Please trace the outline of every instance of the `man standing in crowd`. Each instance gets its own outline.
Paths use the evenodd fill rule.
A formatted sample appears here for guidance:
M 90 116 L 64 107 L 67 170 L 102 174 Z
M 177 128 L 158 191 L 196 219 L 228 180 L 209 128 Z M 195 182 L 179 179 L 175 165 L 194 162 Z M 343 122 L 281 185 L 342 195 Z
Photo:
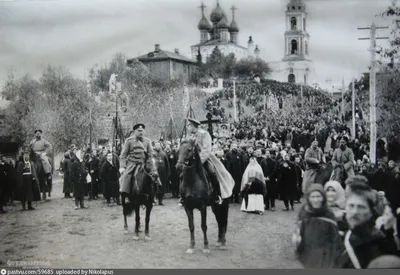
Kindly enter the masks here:
M 178 174 L 176 168 L 176 166 L 178 158 L 178 146 L 175 142 L 172 146 L 172 148 L 171 152 L 167 152 L 170 168 L 170 180 L 171 184 L 172 198 L 178 198 L 179 194 L 179 179 Z
M 99 184 L 100 186 L 99 180 L 100 166 L 100 162 L 97 156 L 97 151 L 93 150 L 92 154 L 91 152 L 90 158 L 87 164 L 87 166 L 89 173 L 91 177 L 91 187 L 89 191 L 90 193 L 90 199 L 98 199 L 99 189 Z
M 242 156 L 240 152 L 238 152 L 238 148 L 236 143 L 231 144 L 231 151 L 226 155 L 227 163 L 228 163 L 227 168 L 228 172 L 230 173 L 233 178 L 235 182 L 235 185 L 233 190 L 233 194 L 231 200 L 232 203 L 239 203 L 239 197 L 243 172 L 243 161 Z
M 261 161 L 261 165 L 265 179 L 267 192 L 264 200 L 265 204 L 265 210 L 268 210 L 275 211 L 275 200 L 277 196 L 277 189 L 276 176 L 277 164 L 275 160 L 271 158 L 271 152 L 270 150 L 266 150 L 266 152 L 265 159 Z
M 156 163 L 158 173 L 162 186 L 158 188 L 157 193 L 158 204 L 160 205 L 164 205 L 163 202 L 164 195 L 167 191 L 169 188 L 170 168 L 167 155 L 165 154 L 161 148 L 161 145 L 159 141 L 155 142 L 154 151 L 154 159 Z
M 113 199 L 115 203 L 120 204 L 119 193 L 119 178 L 120 176 L 118 168 L 113 160 L 113 156 L 111 152 L 107 153 L 107 157 L 106 161 L 101 168 L 101 177 L 104 184 L 104 197 L 107 199 L 107 203 L 110 207 L 111 199 Z

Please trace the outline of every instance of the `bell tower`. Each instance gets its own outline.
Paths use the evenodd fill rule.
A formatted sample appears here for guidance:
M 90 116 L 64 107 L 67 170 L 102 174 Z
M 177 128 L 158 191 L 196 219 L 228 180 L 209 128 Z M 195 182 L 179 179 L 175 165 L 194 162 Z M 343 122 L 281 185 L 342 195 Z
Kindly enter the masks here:
M 287 81 L 293 83 L 302 83 L 307 85 L 312 63 L 309 50 L 309 42 L 310 36 L 307 31 L 307 16 L 306 7 L 302 0 L 289 0 L 285 14 L 286 30 L 284 34 L 285 46 L 284 57 L 282 61 L 286 64 Z

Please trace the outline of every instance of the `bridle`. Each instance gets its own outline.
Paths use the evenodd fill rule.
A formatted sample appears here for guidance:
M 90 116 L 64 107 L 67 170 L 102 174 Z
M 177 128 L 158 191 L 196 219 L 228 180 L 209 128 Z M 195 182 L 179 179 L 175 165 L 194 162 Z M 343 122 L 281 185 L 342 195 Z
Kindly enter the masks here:
M 195 160 L 195 151 L 196 147 L 193 145 L 192 144 L 191 153 L 192 153 L 192 157 L 191 158 L 189 157 L 190 158 L 185 158 L 184 161 L 178 161 L 177 164 L 179 164 L 185 167 L 186 168 L 190 168 L 194 166 L 194 163 L 193 165 L 189 165 L 192 163 L 190 162 Z

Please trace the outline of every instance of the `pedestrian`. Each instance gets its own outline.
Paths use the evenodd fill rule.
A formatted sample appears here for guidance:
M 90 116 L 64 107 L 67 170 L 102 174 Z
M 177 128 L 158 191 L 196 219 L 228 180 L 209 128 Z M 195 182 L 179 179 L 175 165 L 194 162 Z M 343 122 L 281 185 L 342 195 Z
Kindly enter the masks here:
M 349 268 L 364 269 L 375 259 L 384 255 L 397 255 L 397 247 L 392 234 L 376 228 L 375 223 L 377 218 L 376 205 L 377 198 L 376 195 L 369 186 L 366 178 L 362 176 L 353 176 L 346 179 L 346 219 L 349 225 L 349 230 L 346 232 L 344 244 L 345 244 L 345 249 L 339 259 L 341 268 Z
M 71 145 L 71 168 L 70 170 L 71 184 L 73 188 L 73 195 L 75 199 L 75 210 L 81 209 L 85 209 L 84 202 L 84 198 L 86 191 L 86 179 L 87 173 L 85 169 L 84 165 L 80 157 L 80 152 L 75 145 Z
M 118 204 L 116 205 L 120 205 L 120 199 L 119 188 L 120 190 L 119 181 L 120 174 L 115 162 L 113 162 L 113 156 L 111 152 L 108 152 L 106 160 L 101 168 L 101 177 L 103 182 L 104 190 L 104 195 L 106 199 L 108 206 L 112 205 L 111 204 L 111 199 L 112 199 Z
M 266 184 L 266 193 L 264 201 L 265 205 L 265 210 L 268 210 L 275 211 L 275 201 L 277 197 L 277 185 L 276 180 L 277 164 L 275 160 L 271 157 L 271 151 L 266 149 L 266 153 L 265 157 L 266 158 L 261 161 L 261 165 L 263 172 Z
M 342 244 L 334 214 L 329 210 L 325 193 L 321 184 L 310 184 L 306 194 L 306 203 L 300 208 L 296 229 L 292 239 L 296 247 L 296 254 L 302 265 L 306 268 L 333 268 L 337 267 L 337 260 L 342 250 Z
M 71 168 L 71 158 L 70 153 L 68 150 L 64 155 L 64 159 L 62 163 L 63 177 L 63 188 L 64 198 L 71 198 L 72 189 L 70 172 Z
M 16 200 L 21 202 L 23 210 L 26 210 L 26 202 L 29 210 L 36 210 L 32 205 L 33 201 L 40 201 L 40 188 L 37 179 L 38 179 L 36 167 L 34 163 L 30 159 L 30 153 L 29 149 L 25 149 L 22 156 L 17 165 L 17 173 L 18 177 L 17 184 L 17 189 L 15 199 Z

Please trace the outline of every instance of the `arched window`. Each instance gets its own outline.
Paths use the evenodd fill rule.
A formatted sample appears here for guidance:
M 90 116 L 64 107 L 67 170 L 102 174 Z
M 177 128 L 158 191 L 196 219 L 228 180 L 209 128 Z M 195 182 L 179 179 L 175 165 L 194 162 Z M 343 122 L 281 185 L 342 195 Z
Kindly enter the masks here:
M 308 49 L 308 43 L 309 42 L 305 41 L 305 54 L 308 55 L 309 54 Z
M 288 77 L 288 82 L 291 83 L 295 83 L 295 75 L 293 74 L 289 74 Z
M 306 31 L 306 20 L 307 19 L 303 18 L 303 30 Z
M 292 17 L 291 20 L 291 30 L 296 30 L 297 28 L 297 21 L 295 17 Z
M 291 42 L 291 54 L 297 54 L 298 52 L 298 45 L 297 41 L 293 39 Z

